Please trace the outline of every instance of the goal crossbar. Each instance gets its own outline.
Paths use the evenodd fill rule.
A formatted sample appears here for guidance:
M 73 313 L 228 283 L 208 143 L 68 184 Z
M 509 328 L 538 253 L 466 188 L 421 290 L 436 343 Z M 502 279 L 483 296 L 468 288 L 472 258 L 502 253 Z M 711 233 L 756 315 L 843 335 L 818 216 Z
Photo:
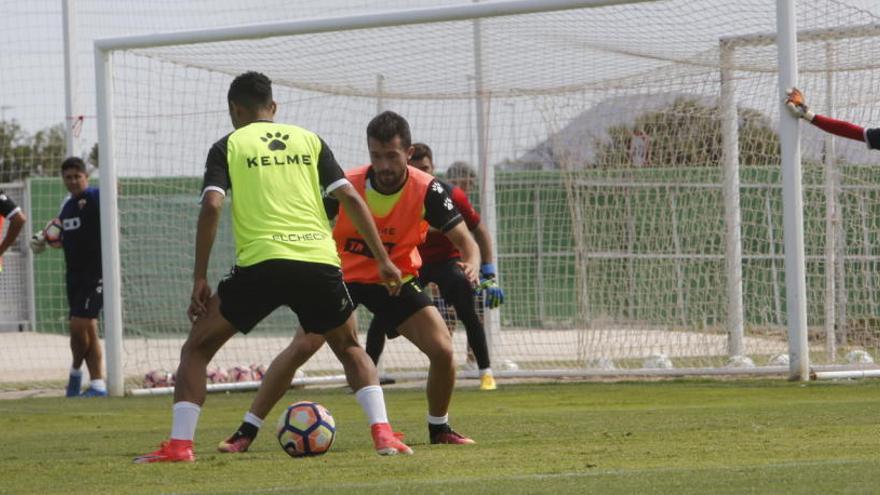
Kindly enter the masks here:
M 873 23 L 856 26 L 842 26 L 830 28 L 799 30 L 796 34 L 798 42 L 821 41 L 839 40 L 844 39 L 871 37 L 880 35 L 880 24 Z M 720 37 L 720 43 L 730 48 L 737 48 L 755 46 L 768 46 L 777 43 L 777 34 L 773 32 L 767 32 L 744 35 Z
M 210 29 L 202 29 L 101 39 L 95 41 L 95 51 L 106 51 L 216 42 L 280 36 L 335 32 L 384 27 L 455 21 L 538 13 L 546 13 L 586 8 L 596 8 L 618 5 L 653 2 L 657 0 L 513 0 L 489 3 L 477 3 L 469 5 L 414 9 L 379 13 L 266 23 Z

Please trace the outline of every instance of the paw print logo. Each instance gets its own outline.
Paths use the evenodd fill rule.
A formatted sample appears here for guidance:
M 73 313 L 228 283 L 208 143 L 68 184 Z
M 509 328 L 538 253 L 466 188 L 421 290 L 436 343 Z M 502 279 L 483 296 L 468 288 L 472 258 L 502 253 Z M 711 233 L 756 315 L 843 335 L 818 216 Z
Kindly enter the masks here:
M 289 136 L 290 135 L 286 134 L 282 135 L 279 131 L 273 134 L 271 132 L 267 132 L 265 136 L 260 138 L 263 142 L 268 143 L 268 148 L 272 151 L 276 151 L 285 150 L 287 146 L 284 141 L 288 140 Z

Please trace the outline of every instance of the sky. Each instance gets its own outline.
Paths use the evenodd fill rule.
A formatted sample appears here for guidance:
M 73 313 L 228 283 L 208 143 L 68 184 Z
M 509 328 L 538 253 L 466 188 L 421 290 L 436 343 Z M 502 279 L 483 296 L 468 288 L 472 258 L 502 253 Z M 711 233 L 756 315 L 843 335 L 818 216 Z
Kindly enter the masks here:
M 85 116 L 75 144 L 76 154 L 85 154 L 96 139 L 92 41 L 101 38 L 282 20 L 326 17 L 409 8 L 470 4 L 461 0 L 334 0 L 310 1 L 270 0 L 252 1 L 230 0 L 70 0 L 73 14 L 74 114 Z M 31 132 L 65 120 L 61 0 L 0 0 L 0 116 L 0 120 L 14 119 Z M 773 19 L 764 12 L 749 11 L 749 5 L 774 4 L 771 0 L 753 0 L 734 3 L 730 18 L 720 18 L 712 9 L 695 10 L 684 32 L 675 10 L 666 23 L 661 16 L 632 17 L 585 25 L 587 43 L 608 45 L 619 53 L 628 47 L 670 58 L 682 55 L 702 26 L 713 27 L 723 23 L 721 33 L 764 32 L 773 28 Z M 547 112 L 547 100 L 520 98 L 498 99 L 491 108 L 491 149 L 494 162 L 519 155 L 600 101 L 587 98 L 569 103 L 553 98 L 554 110 Z M 353 65 L 349 73 L 359 75 L 341 86 L 359 91 L 376 88 L 378 73 L 386 74 L 390 90 L 429 80 L 437 81 L 437 87 L 454 87 L 468 92 L 474 83 L 473 70 L 462 71 L 457 56 L 469 57 L 470 44 L 452 38 L 431 40 L 414 32 L 406 37 L 414 45 L 423 37 L 427 47 L 439 51 L 435 60 L 411 66 L 384 61 L 385 65 Z M 441 169 L 456 159 L 477 161 L 475 110 L 469 102 L 454 100 L 415 107 L 403 100 L 387 103 L 407 109 L 418 123 L 432 121 L 418 128 L 426 140 L 443 145 Z M 500 86 L 520 88 L 552 77 L 563 80 L 575 71 L 578 61 L 558 61 L 529 76 L 529 68 L 546 61 L 540 58 L 557 43 L 581 42 L 569 28 L 560 24 L 547 33 L 535 32 L 535 41 L 511 36 L 502 41 L 516 57 L 491 56 Z M 131 99 L 131 132 L 146 138 L 132 148 L 169 163 L 167 173 L 175 172 L 172 156 L 157 143 L 177 137 L 191 119 L 181 118 L 176 128 L 148 122 L 150 85 L 137 86 L 140 72 L 148 72 L 147 65 L 134 62 L 130 68 L 134 82 L 119 93 Z M 880 13 L 880 0 L 803 0 L 798 15 L 804 24 L 833 16 L 838 10 L 847 10 L 847 23 L 877 22 L 869 13 Z M 611 79 L 619 71 L 639 72 L 659 63 L 644 56 L 625 68 L 595 52 L 596 59 L 583 66 L 586 77 Z M 346 164 L 356 165 L 365 151 L 359 131 L 332 128 L 321 132 L 333 137 Z M 292 92 L 286 101 L 300 109 L 297 119 L 315 126 L 325 125 L 318 111 L 304 112 L 303 95 Z M 346 100 L 359 119 L 381 107 L 381 103 L 354 99 Z M 752 92 L 774 106 L 772 78 L 756 89 Z M 167 55 L 196 66 L 205 56 L 180 52 Z M 198 134 L 194 129 L 192 137 L 203 149 L 212 141 L 210 130 Z M 360 48 L 355 41 L 350 46 L 341 45 L 343 65 Z M 224 117 L 221 113 L 201 120 L 207 130 L 218 127 Z M 271 69 L 275 54 L 265 54 L 265 61 L 254 52 L 253 61 Z M 311 64 L 308 73 L 315 74 L 322 68 L 338 69 L 332 64 Z M 871 109 L 853 116 L 880 120 L 880 114 Z M 644 8 L 663 12 L 666 1 Z M 190 76 L 180 76 L 178 85 L 191 84 Z M 633 39 L 620 39 L 620 33 L 627 33 Z M 401 57 L 410 47 L 400 45 Z M 805 6 L 823 6 L 810 12 Z M 707 0 L 701 4 L 711 6 L 716 0 Z M 198 173 L 195 164 L 188 173 Z M 326 57 L 335 56 L 328 47 Z M 196 156 L 186 159 L 198 164 Z

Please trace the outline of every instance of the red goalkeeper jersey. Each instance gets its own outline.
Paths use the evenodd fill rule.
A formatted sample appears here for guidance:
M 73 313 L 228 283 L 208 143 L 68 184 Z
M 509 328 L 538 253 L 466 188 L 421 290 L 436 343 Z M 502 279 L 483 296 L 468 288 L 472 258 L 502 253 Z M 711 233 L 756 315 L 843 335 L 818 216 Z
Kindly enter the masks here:
M 870 149 L 880 149 L 880 128 L 864 128 L 858 125 L 817 114 L 813 119 L 812 124 L 821 129 L 832 134 L 843 137 L 859 141 L 864 141 Z
M 460 258 L 460 253 L 449 240 L 444 233 L 432 228 L 427 234 L 425 242 L 418 247 L 423 264 L 442 262 L 452 258 Z M 480 217 L 463 190 L 444 181 L 438 180 L 452 200 L 454 205 L 462 216 L 469 230 L 476 228 L 480 222 Z

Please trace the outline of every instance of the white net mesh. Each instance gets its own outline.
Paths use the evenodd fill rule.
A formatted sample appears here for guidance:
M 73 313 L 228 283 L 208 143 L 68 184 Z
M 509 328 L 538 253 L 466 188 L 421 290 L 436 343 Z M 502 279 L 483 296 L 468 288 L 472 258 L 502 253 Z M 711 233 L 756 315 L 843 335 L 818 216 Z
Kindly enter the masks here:
M 207 145 L 229 130 L 223 98 L 230 78 L 246 70 L 262 70 L 274 80 L 280 119 L 315 129 L 330 143 L 342 165 L 352 166 L 366 161 L 364 125 L 382 107 L 406 115 L 418 140 L 431 144 L 441 168 L 458 159 L 477 163 L 480 135 L 486 138 L 486 163 L 496 168 L 497 241 L 502 284 L 508 293 L 493 359 L 510 359 L 529 369 L 657 366 L 664 354 L 677 367 L 724 367 L 735 346 L 759 365 L 787 350 L 782 238 L 775 44 L 743 37 L 776 30 L 774 5 L 756 1 L 737 3 L 671 1 L 482 19 L 480 25 L 482 66 L 475 68 L 474 22 L 460 21 L 139 49 L 114 54 L 114 95 L 121 174 L 131 176 L 199 175 Z M 734 344 L 730 338 L 723 157 L 720 110 L 722 40 L 726 40 L 738 114 L 738 146 L 741 187 L 743 310 L 745 336 Z M 854 151 L 835 169 L 859 186 L 857 195 L 838 187 L 841 209 L 863 207 L 843 217 L 860 219 L 846 233 L 867 241 L 845 251 L 867 259 L 846 258 L 846 322 L 869 319 L 873 272 L 870 258 L 872 187 L 861 165 L 874 163 L 876 157 Z M 862 113 L 872 105 L 862 95 L 874 84 L 872 62 L 864 45 L 872 38 L 828 33 L 800 45 L 802 84 L 820 111 L 828 72 L 827 53 L 835 53 L 832 69 L 858 81 L 832 93 L 859 97 L 852 107 Z M 822 168 L 814 150 L 820 133 L 805 133 L 805 206 L 811 326 L 818 340 L 814 350 L 818 363 L 834 361 L 824 347 L 825 190 Z M 799 30 L 851 27 L 877 20 L 867 12 L 837 1 L 799 5 Z M 144 237 L 123 237 L 124 285 L 154 255 Z M 395 341 L 386 349 L 386 367 L 420 369 L 426 362 L 409 343 Z M 294 321 L 286 314 L 266 323 L 248 340 L 256 348 L 263 334 L 289 333 Z M 176 300 L 185 301 L 189 250 L 183 250 L 181 281 L 162 278 L 163 294 L 179 290 Z M 838 331 L 839 352 L 874 342 Z M 153 315 L 142 326 L 147 334 L 168 335 L 169 325 L 155 325 L 159 305 L 151 304 Z M 338 369 L 329 354 L 310 362 L 309 371 Z M 191 186 L 187 199 L 197 196 L 197 179 L 161 179 Z M 192 231 L 195 205 L 181 221 L 180 232 Z M 134 321 L 132 295 L 125 295 L 126 322 Z M 228 237 L 214 248 L 221 256 L 232 252 Z M 485 127 L 478 130 L 475 105 L 483 105 Z M 871 115 L 837 113 L 864 123 Z M 180 217 L 180 207 L 162 214 L 162 218 Z M 463 360 L 464 335 L 456 335 L 456 342 Z M 137 211 L 123 206 L 123 219 Z M 162 134 L 158 146 L 149 129 Z M 218 274 L 231 260 L 216 263 Z M 123 202 L 134 192 L 126 185 Z M 854 282 L 867 288 L 854 293 Z
M 229 81 L 243 70 L 262 70 L 274 80 L 280 119 L 312 128 L 330 144 L 344 167 L 366 162 L 365 124 L 380 108 L 398 111 L 409 119 L 416 139 L 431 144 L 441 170 L 456 160 L 495 167 L 500 279 L 509 299 L 502 309 L 493 362 L 510 359 L 529 369 L 637 368 L 663 365 L 665 354 L 676 367 L 721 367 L 730 357 L 727 256 L 721 114 L 721 40 L 727 40 L 738 115 L 744 336 L 741 351 L 761 366 L 786 349 L 781 187 L 776 130 L 779 114 L 775 44 L 752 35 L 775 32 L 775 4 L 766 1 L 712 2 L 665 1 L 480 20 L 482 68 L 475 68 L 473 21 L 461 21 L 130 50 L 113 53 L 115 161 L 120 170 L 126 372 L 134 376 L 154 368 L 173 368 L 188 326 L 183 315 L 188 296 L 199 180 L 208 146 L 230 130 L 224 100 Z M 841 362 L 855 348 L 876 352 L 878 218 L 876 182 L 869 169 L 880 156 L 866 151 L 863 143 L 837 141 L 831 154 L 823 133 L 804 125 L 803 133 L 808 306 L 812 359 L 819 363 Z M 800 81 L 814 110 L 865 125 L 878 121 L 876 65 L 871 54 L 877 31 L 852 29 L 879 21 L 872 1 L 797 1 L 797 28 L 817 33 L 799 45 Z M 282 309 L 248 336 L 235 338 L 216 358 L 219 366 L 268 361 L 288 339 L 295 320 Z M 391 368 L 421 369 L 426 362 L 411 345 L 398 339 L 388 345 L 383 361 Z M 224 223 L 212 259 L 212 281 L 228 269 L 233 251 L 228 225 Z M 214 21 L 218 25 L 277 20 L 277 14 L 246 6 Z M 129 33 L 124 22 L 110 30 L 101 15 L 106 6 L 92 8 L 80 26 L 100 26 L 106 36 Z M 323 353 L 306 367 L 309 372 L 337 371 L 335 359 Z M 182 16 L 164 29 L 209 26 L 208 18 Z M 368 10 L 353 2 L 336 10 L 310 12 L 311 17 Z M 835 182 L 827 189 L 823 160 L 834 157 Z M 464 334 L 455 334 L 456 353 L 463 360 Z M 125 21 L 139 29 L 148 15 L 135 15 Z M 484 111 L 484 127 L 478 128 L 477 105 Z M 480 137 L 485 139 L 487 154 L 480 160 Z M 476 205 L 487 185 L 471 195 Z M 825 215 L 829 204 L 836 205 L 836 215 Z M 388 9 L 420 4 L 404 1 Z

